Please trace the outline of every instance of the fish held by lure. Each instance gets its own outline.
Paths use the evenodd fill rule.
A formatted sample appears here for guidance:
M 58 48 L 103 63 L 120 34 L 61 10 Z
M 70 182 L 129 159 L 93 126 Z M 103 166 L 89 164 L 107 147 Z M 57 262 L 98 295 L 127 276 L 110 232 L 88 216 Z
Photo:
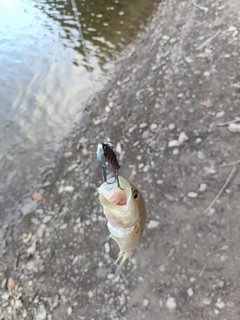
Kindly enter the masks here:
M 102 204 L 105 215 L 108 221 L 107 225 L 110 232 L 110 237 L 117 242 L 120 250 L 118 257 L 114 264 L 118 264 L 115 274 L 115 278 L 118 276 L 124 264 L 128 258 L 134 251 L 137 246 L 141 236 L 142 235 L 146 220 L 146 210 L 144 200 L 139 191 L 129 182 L 124 177 L 118 177 L 121 188 L 120 188 L 115 184 L 109 184 L 105 181 L 98 189 L 100 203 Z

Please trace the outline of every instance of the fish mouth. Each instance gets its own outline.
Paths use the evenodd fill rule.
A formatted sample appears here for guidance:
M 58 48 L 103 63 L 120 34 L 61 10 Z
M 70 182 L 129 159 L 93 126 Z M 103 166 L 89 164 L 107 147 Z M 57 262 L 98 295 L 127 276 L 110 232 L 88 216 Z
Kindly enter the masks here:
M 128 182 L 124 178 L 119 176 L 119 181 L 122 189 L 121 189 L 115 184 L 107 184 L 106 182 L 102 184 L 98 190 L 100 197 L 103 197 L 107 202 L 117 206 L 126 206 L 128 203 L 131 196 L 131 188 Z

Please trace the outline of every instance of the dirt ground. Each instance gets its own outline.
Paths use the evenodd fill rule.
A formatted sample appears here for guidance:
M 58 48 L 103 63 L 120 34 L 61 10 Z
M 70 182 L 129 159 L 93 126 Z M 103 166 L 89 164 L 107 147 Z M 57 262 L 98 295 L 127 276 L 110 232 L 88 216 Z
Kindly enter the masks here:
M 81 123 L 70 136 L 55 169 L 48 170 L 31 203 L 28 196 L 17 210 L 19 221 L 0 226 L 0 319 L 150 319 L 170 320 L 179 319 L 189 320 L 207 319 L 240 320 L 240 289 L 239 285 L 240 255 L 239 237 L 240 191 L 240 176 L 236 170 L 233 178 L 210 210 L 203 214 L 206 209 L 223 186 L 234 166 L 231 162 L 239 160 L 239 133 L 231 132 L 226 122 L 235 120 L 240 114 L 240 43 L 239 39 L 240 21 L 240 4 L 239 0 L 225 1 L 198 1 L 199 6 L 207 7 L 208 11 L 195 7 L 191 1 L 168 0 L 162 2 L 156 15 L 146 32 L 128 55 L 116 63 L 116 76 L 100 94 L 100 106 L 93 100 L 85 109 Z M 117 279 L 112 280 L 115 268 L 113 263 L 119 253 L 115 242 L 109 239 L 109 234 L 98 198 L 97 188 L 101 183 L 101 168 L 96 159 L 96 144 L 104 140 L 104 124 L 108 135 L 117 146 L 120 165 L 120 175 L 128 178 L 141 192 L 147 205 L 147 222 L 141 242 Z

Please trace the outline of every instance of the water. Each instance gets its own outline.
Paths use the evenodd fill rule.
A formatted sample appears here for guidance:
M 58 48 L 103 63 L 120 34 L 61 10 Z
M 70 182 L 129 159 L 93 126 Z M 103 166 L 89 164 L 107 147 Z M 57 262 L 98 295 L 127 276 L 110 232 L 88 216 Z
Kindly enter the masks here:
M 119 55 L 135 38 L 151 18 L 160 0 L 92 0 L 46 1 L 2 0 L 0 4 L 0 178 L 0 220 L 6 217 L 10 208 L 24 193 L 33 182 L 42 167 L 51 162 L 63 139 L 69 132 L 75 122 L 79 120 L 84 103 L 97 88 L 98 91 L 113 69 L 113 62 Z M 81 27 L 83 39 L 77 25 L 76 16 Z

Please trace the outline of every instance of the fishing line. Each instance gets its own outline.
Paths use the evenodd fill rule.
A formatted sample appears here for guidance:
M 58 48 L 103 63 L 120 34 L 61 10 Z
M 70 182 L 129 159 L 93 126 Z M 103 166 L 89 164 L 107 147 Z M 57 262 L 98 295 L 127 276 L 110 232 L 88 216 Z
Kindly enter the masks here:
M 79 34 L 81 43 L 82 45 L 83 51 L 86 61 L 89 66 L 91 66 L 90 59 L 88 58 L 89 56 L 85 42 L 85 41 L 82 28 L 80 16 L 78 12 L 77 6 L 75 0 L 71 0 L 72 10 L 73 11 L 76 24 Z M 110 141 L 112 140 L 108 138 L 107 131 L 104 121 L 103 113 L 101 113 L 100 106 L 100 102 L 99 97 L 97 92 L 94 93 L 96 99 L 99 116 L 99 117 L 101 120 L 105 136 L 106 140 L 110 140 Z M 89 71 L 89 78 L 92 83 L 93 87 L 94 87 L 95 80 L 93 79 L 91 71 Z

